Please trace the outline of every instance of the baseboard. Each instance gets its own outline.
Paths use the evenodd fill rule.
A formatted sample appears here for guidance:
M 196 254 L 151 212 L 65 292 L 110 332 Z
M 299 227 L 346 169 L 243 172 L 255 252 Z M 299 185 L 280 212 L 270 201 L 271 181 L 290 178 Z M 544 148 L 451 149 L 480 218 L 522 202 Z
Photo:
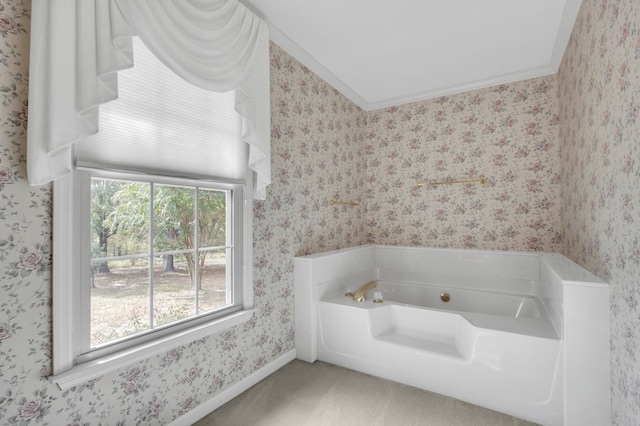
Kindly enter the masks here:
M 172 421 L 168 426 L 189 426 L 201 419 L 243 392 L 275 372 L 282 367 L 296 358 L 296 350 L 291 350 L 255 372 L 196 407 L 194 409 Z

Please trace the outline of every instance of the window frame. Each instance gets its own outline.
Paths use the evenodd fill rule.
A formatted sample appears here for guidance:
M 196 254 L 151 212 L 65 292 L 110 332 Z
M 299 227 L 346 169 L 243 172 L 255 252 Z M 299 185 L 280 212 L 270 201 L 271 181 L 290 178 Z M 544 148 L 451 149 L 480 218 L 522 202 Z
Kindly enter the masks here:
M 185 178 L 106 170 L 76 168 L 70 174 L 54 181 L 53 233 L 53 375 L 49 378 L 63 390 L 103 375 L 109 372 L 171 349 L 211 335 L 250 320 L 253 315 L 252 226 L 252 171 L 242 183 L 221 180 Z M 235 259 L 233 275 L 235 280 L 240 273 L 242 279 L 234 284 L 241 292 L 237 308 L 229 309 L 205 319 L 201 318 L 191 321 L 183 321 L 177 326 L 167 326 L 115 344 L 116 349 L 90 351 L 86 354 L 81 353 L 84 347 L 82 339 L 89 335 L 90 307 L 88 303 L 90 291 L 86 284 L 90 278 L 90 268 L 81 266 L 86 258 L 80 252 L 90 250 L 90 178 L 92 174 L 99 177 L 142 181 L 173 185 L 209 187 L 233 191 L 233 219 L 238 226 L 234 237 L 240 259 Z

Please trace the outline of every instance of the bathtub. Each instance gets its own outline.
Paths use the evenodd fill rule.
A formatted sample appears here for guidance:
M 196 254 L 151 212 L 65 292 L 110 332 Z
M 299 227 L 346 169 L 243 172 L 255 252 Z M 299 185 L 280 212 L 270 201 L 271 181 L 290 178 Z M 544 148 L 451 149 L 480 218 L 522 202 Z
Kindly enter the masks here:
M 324 361 L 452 397 L 544 425 L 610 424 L 610 414 L 608 285 L 560 254 L 441 249 L 368 245 L 295 258 L 296 352 L 298 358 L 307 362 Z M 362 303 L 345 295 L 372 281 L 377 284 Z

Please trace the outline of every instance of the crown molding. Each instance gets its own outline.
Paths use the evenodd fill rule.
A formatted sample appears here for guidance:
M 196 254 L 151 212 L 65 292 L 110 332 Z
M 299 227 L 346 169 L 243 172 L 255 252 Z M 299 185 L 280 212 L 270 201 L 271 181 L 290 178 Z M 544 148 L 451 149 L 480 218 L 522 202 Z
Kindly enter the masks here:
M 541 77 L 553 74 L 558 70 L 549 65 L 549 66 L 540 67 L 492 77 L 471 82 L 448 87 L 395 98 L 390 98 L 385 100 L 369 103 L 366 110 L 369 111 L 402 105 L 410 103 L 423 101 L 444 96 L 448 96 L 480 89 Z
M 491 77 L 444 88 L 371 102 L 362 97 L 343 81 L 284 33 L 264 18 L 264 15 L 251 8 L 255 12 L 265 20 L 269 27 L 271 41 L 279 46 L 364 111 L 369 111 L 437 98 L 508 83 L 555 74 L 560 67 L 564 53 L 570 39 L 573 28 L 583 0 L 566 0 L 565 6 L 558 29 L 553 49 L 547 65 Z M 246 5 L 246 1 L 241 2 Z

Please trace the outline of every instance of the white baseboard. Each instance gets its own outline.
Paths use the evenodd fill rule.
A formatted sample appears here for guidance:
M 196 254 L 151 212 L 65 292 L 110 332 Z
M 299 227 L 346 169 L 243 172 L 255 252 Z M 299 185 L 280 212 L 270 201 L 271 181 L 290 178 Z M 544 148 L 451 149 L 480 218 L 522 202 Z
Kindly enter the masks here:
M 296 358 L 296 350 L 291 350 L 235 384 L 226 389 L 182 416 L 174 420 L 167 426 L 189 426 L 201 419 L 254 385 L 278 370 Z

